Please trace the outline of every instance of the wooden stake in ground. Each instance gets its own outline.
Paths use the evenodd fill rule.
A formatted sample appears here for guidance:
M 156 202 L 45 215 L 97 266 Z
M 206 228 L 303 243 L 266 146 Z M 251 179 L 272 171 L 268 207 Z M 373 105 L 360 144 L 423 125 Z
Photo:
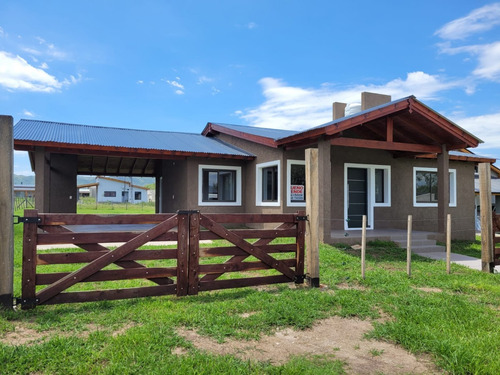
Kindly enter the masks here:
M 361 255 L 361 270 L 362 278 L 365 279 L 365 268 L 366 248 L 366 236 L 367 216 L 363 214 L 362 219 L 362 234 Z
M 412 249 L 411 251 L 412 237 L 412 215 L 408 215 L 407 236 L 407 273 L 408 277 L 411 277 L 411 255 Z
M 491 188 L 491 167 L 489 163 L 479 163 L 480 200 L 480 210 L 481 232 L 481 247 L 482 271 L 492 273 L 494 268 L 494 252 L 492 220 Z
M 306 173 L 306 212 L 308 219 L 306 226 L 306 258 L 307 266 L 306 277 L 308 285 L 314 287 L 319 287 L 319 185 L 318 162 L 318 149 L 305 149 Z
M 446 234 L 446 268 L 447 274 L 451 274 L 451 215 L 447 213 L 447 222 L 446 229 L 447 227 Z
M 0 220 L 0 306 L 11 310 L 13 306 L 13 273 L 14 267 L 13 222 L 13 118 L 10 116 L 0 116 Z

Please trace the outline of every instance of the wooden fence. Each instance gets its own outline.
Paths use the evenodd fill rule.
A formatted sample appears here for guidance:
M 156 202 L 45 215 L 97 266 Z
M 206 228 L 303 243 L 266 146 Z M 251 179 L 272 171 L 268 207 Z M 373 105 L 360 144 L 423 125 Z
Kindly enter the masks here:
M 496 237 L 496 233 L 500 233 L 500 214 L 496 214 L 494 211 L 492 216 L 493 220 L 493 231 L 492 229 L 493 236 L 494 258 L 494 262 L 495 266 L 500 264 L 500 237 Z
M 304 277 L 305 212 L 289 214 L 202 214 L 197 211 L 180 211 L 175 214 L 121 215 L 39 214 L 37 210 L 25 210 L 24 225 L 22 286 L 22 295 L 18 302 L 24 308 L 30 308 L 40 304 L 51 304 L 119 299 L 174 294 L 178 296 L 194 295 L 201 291 L 289 282 L 303 283 Z M 249 225 L 267 226 L 274 223 L 275 229 L 248 229 Z M 144 244 L 161 244 L 161 248 L 147 249 Z M 245 229 L 228 229 L 227 224 L 236 225 Z M 279 238 L 291 238 L 294 240 L 272 241 Z M 48 249 L 43 245 L 52 245 L 59 249 Z M 225 240 L 214 244 L 208 240 Z M 165 241 L 172 241 L 170 247 L 165 246 Z M 118 243 L 116 249 L 109 243 Z

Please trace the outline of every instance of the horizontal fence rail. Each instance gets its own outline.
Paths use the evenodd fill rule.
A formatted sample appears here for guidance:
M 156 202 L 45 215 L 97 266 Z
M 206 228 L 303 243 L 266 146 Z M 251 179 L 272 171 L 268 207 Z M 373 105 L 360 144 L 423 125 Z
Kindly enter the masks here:
M 107 215 L 47 214 L 40 213 L 36 210 L 25 210 L 23 245 L 22 295 L 19 302 L 24 309 L 41 304 L 52 304 L 120 299 L 173 294 L 178 296 L 193 295 L 201 291 L 289 282 L 304 282 L 304 255 L 305 217 L 303 212 L 292 214 L 202 214 L 197 211 L 179 211 L 174 214 Z

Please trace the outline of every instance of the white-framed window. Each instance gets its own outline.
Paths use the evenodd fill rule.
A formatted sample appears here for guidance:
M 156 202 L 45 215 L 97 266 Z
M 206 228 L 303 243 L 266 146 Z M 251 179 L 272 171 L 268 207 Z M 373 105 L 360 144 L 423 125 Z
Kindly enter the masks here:
M 280 183 L 281 178 L 280 177 L 281 173 L 280 169 L 280 160 L 273 161 L 259 164 L 256 165 L 256 206 L 280 206 L 280 192 L 281 188 Z
M 287 206 L 299 206 L 304 207 L 306 204 L 306 200 L 305 171 L 305 160 L 287 160 Z
M 437 168 L 413 167 L 413 203 L 414 207 L 438 207 L 438 179 Z M 449 207 L 456 207 L 457 203 L 456 190 L 456 169 L 449 169 L 449 180 L 450 194 Z
M 198 206 L 237 206 L 241 205 L 241 167 L 235 166 L 207 165 L 199 165 L 198 184 Z

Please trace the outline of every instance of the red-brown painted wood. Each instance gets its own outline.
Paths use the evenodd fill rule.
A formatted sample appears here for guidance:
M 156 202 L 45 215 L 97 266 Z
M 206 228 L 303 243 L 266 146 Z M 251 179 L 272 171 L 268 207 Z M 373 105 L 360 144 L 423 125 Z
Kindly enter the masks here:
M 24 223 L 23 234 L 23 249 L 22 272 L 22 291 L 21 298 L 27 302 L 23 306 L 30 306 L 34 301 L 36 294 L 36 270 L 37 230 L 37 223 Z M 24 217 L 38 217 L 38 210 L 24 210 Z

